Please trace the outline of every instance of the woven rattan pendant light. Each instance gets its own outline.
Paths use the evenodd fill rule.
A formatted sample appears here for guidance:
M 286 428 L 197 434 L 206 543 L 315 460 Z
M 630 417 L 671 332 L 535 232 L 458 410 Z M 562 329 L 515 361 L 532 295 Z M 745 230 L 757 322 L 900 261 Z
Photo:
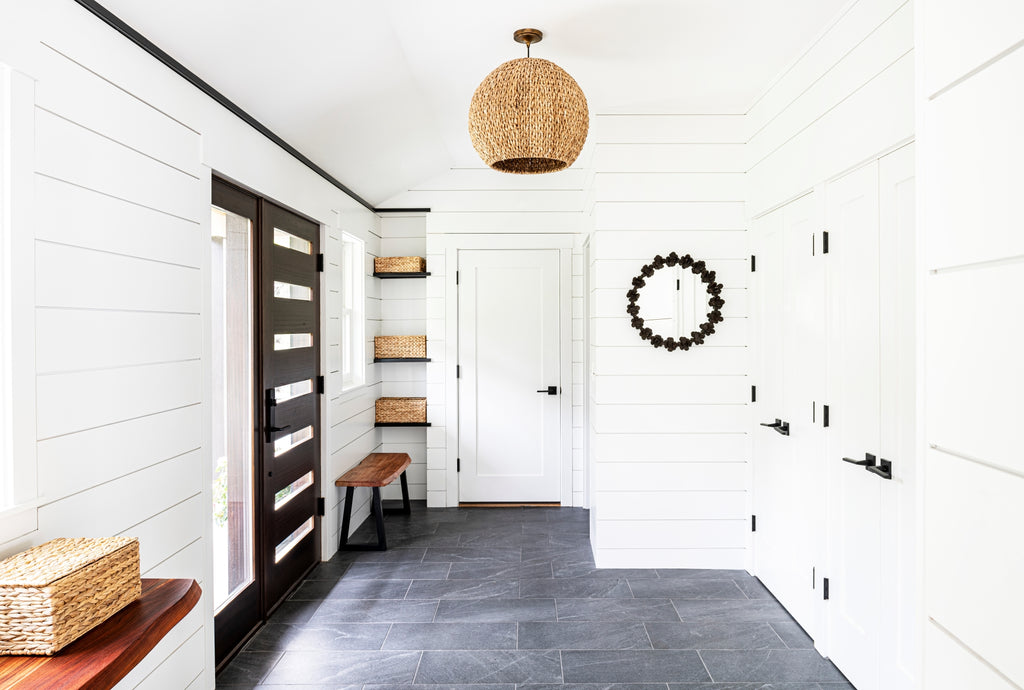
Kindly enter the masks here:
M 560 67 L 547 60 L 529 57 L 529 46 L 542 40 L 542 32 L 535 29 L 520 29 L 514 33 L 514 40 L 527 45 L 527 57 L 506 62 L 489 74 L 477 88 L 472 98 L 469 113 L 469 131 L 474 147 L 485 163 L 495 170 L 519 174 L 549 173 L 565 169 L 576 160 L 587 137 L 589 118 L 586 98 L 576 81 Z

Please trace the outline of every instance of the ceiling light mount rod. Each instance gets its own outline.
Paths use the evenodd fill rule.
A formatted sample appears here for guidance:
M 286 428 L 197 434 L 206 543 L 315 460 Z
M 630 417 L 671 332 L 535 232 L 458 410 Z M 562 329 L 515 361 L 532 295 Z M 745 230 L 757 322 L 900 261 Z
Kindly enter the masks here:
M 513 37 L 516 42 L 524 44 L 527 46 L 527 57 L 530 57 L 530 46 L 534 43 L 540 43 L 543 39 L 543 34 L 541 30 L 530 28 L 525 28 L 514 31 Z

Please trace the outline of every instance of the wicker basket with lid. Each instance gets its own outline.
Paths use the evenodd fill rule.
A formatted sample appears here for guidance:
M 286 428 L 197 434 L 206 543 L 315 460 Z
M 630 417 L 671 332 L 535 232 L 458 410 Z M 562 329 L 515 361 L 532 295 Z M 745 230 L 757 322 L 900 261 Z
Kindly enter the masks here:
M 0 561 L 0 655 L 52 655 L 107 619 L 141 596 L 139 545 L 137 538 L 114 537 L 110 538 L 62 538 L 53 540 Z

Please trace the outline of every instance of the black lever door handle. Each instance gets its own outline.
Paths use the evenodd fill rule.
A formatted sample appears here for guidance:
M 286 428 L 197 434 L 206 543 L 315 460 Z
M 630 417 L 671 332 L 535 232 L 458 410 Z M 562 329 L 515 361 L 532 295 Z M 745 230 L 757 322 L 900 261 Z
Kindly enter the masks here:
M 865 460 L 856 460 L 851 458 L 843 457 L 842 460 L 848 463 L 868 468 L 869 470 L 876 465 L 876 456 L 865 452 Z
M 780 426 L 774 426 L 772 427 L 775 431 L 781 435 L 788 436 L 790 435 L 790 426 L 788 422 L 783 421 Z
M 771 428 L 780 428 L 783 424 L 782 420 L 776 418 L 773 423 L 760 423 L 761 426 Z
M 865 469 L 870 472 L 886 480 L 892 480 L 892 462 L 881 458 L 879 462 L 878 466 L 866 466 Z
M 550 386 L 545 389 L 535 391 L 539 393 L 544 393 L 548 395 L 558 395 L 558 386 Z
M 274 419 L 276 407 L 277 406 L 275 392 L 273 388 L 266 390 L 265 408 L 266 412 L 265 439 L 267 443 L 273 442 L 273 434 L 291 428 L 291 424 L 280 427 L 276 426 Z

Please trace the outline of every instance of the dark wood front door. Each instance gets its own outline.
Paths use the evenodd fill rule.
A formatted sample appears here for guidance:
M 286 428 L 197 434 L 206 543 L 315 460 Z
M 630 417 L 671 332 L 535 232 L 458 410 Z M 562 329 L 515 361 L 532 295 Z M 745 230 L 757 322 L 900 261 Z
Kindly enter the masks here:
M 320 450 L 319 226 L 314 222 L 216 178 L 213 182 L 214 229 L 213 307 L 214 359 L 214 488 L 215 650 L 218 666 L 231 657 L 320 558 L 320 519 L 318 515 Z

